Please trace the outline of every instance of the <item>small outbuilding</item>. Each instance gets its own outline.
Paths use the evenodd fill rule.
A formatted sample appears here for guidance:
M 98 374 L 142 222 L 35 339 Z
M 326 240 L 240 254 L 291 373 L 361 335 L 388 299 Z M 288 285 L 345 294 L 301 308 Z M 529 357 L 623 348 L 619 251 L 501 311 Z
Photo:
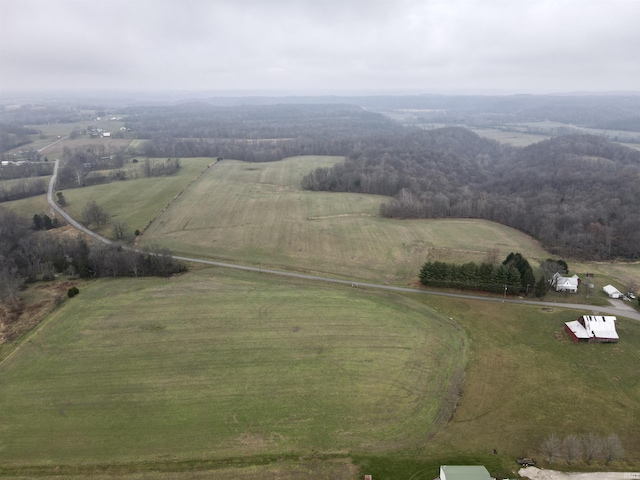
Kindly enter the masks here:
M 597 316 L 583 315 L 575 321 L 565 323 L 565 330 L 573 341 L 577 343 L 581 342 L 594 343 L 616 343 L 620 340 L 617 333 L 615 324 L 618 319 L 614 316 Z
M 440 467 L 440 480 L 491 480 L 489 473 L 484 466 L 456 466 L 444 465 Z
M 564 277 L 558 272 L 553 275 L 551 280 L 551 284 L 557 292 L 562 292 L 577 293 L 580 280 L 578 276 L 574 274 L 572 277 Z
M 611 285 L 607 285 L 603 287 L 603 291 L 611 298 L 619 299 L 623 297 L 623 295 L 621 292 Z

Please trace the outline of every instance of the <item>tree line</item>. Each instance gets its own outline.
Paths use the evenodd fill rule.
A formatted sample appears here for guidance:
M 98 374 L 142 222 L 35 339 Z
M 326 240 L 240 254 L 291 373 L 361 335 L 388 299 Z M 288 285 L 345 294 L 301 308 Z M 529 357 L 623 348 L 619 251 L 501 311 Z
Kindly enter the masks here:
M 466 289 L 508 294 L 525 294 L 534 293 L 538 296 L 543 296 L 547 290 L 547 283 L 544 275 L 536 282 L 532 269 L 528 261 L 519 253 L 511 252 L 502 263 L 498 265 L 490 262 L 484 262 L 480 264 L 469 262 L 461 265 L 447 263 L 439 261 L 428 261 L 422 265 L 418 276 L 422 284 L 427 286 Z
M 624 457 L 624 450 L 620 438 L 615 434 L 611 434 L 605 437 L 601 437 L 592 433 L 580 435 L 571 434 L 563 438 L 554 433 L 545 438 L 540 445 L 540 451 L 547 463 L 554 463 L 557 459 L 564 458 L 569 466 L 579 460 L 583 460 L 588 466 L 595 460 L 602 460 L 606 466 L 613 461 Z

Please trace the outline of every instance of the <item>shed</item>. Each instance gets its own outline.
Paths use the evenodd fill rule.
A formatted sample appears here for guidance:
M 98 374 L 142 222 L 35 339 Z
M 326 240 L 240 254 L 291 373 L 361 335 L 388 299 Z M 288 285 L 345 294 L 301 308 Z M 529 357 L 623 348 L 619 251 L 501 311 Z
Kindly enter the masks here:
M 440 480 L 491 480 L 489 473 L 484 466 L 454 466 L 444 465 L 440 467 Z
M 622 293 L 614 287 L 611 285 L 607 285 L 603 287 L 603 290 L 610 298 L 614 298 L 618 299 L 623 297 Z
M 615 324 L 618 319 L 614 316 L 597 316 L 583 315 L 575 321 L 565 323 L 565 330 L 575 343 L 583 342 L 594 343 L 615 343 L 620 339 L 617 333 Z

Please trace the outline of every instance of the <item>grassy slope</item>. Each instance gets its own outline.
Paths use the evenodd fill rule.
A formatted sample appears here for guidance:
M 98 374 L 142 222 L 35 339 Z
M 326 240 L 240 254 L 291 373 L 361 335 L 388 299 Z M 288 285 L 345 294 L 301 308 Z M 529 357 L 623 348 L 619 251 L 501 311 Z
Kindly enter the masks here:
M 121 221 L 128 225 L 131 230 L 142 229 L 186 187 L 188 183 L 210 164 L 215 160 L 207 158 L 191 158 L 181 160 L 182 167 L 176 175 L 162 177 L 142 178 L 82 188 L 65 190 L 64 194 L 68 204 L 67 211 L 75 218 L 80 219 L 82 210 L 88 202 L 94 200 L 100 205 L 112 216 L 110 221 Z M 108 236 L 110 230 L 108 226 L 101 230 Z
M 0 409 L 5 419 L 0 445 L 3 464 L 52 465 L 205 459 L 293 453 L 366 451 L 384 452 L 421 446 L 429 432 L 443 420 L 442 402 L 449 385 L 449 374 L 466 362 L 465 335 L 449 321 L 412 300 L 350 288 L 299 283 L 240 273 L 201 270 L 172 279 L 108 279 L 80 286 L 81 294 L 56 311 L 22 347 L 2 363 L 0 370 Z
M 489 457 L 493 447 L 509 458 L 520 456 L 538 456 L 538 446 L 547 435 L 555 433 L 562 437 L 571 434 L 594 433 L 604 436 L 614 432 L 620 436 L 629 456 L 628 460 L 637 464 L 640 460 L 640 435 L 636 427 L 640 412 L 640 384 L 636 368 L 640 360 L 640 323 L 630 320 L 619 319 L 617 328 L 622 341 L 614 345 L 573 344 L 563 330 L 564 322 L 577 319 L 578 312 L 555 309 L 550 312 L 538 308 L 469 301 L 449 302 L 443 299 L 428 299 L 427 303 L 460 322 L 471 335 L 472 357 L 463 399 L 449 427 L 436 437 L 435 451 L 442 456 L 454 456 L 472 453 Z
M 640 415 L 640 382 L 636 368 L 640 360 L 640 322 L 620 319 L 617 327 L 621 340 L 619 344 L 578 345 L 570 341 L 563 329 L 564 322 L 576 319 L 578 313 L 559 308 L 548 311 L 535 307 L 473 301 L 469 300 L 453 301 L 443 298 L 425 296 L 419 300 L 461 324 L 470 335 L 471 353 L 462 400 L 446 429 L 440 430 L 421 451 L 403 458 L 396 455 L 356 455 L 355 460 L 363 472 L 374 473 L 374 477 L 390 480 L 435 478 L 441 464 L 483 464 L 495 475 L 512 478 L 516 476 L 515 458 L 525 456 L 537 458 L 539 466 L 559 470 L 608 471 L 636 471 L 640 462 L 640 435 L 637 426 Z M 604 437 L 612 433 L 618 434 L 626 451 L 625 458 L 606 466 L 602 460 L 594 461 L 590 467 L 578 458 L 571 467 L 562 458 L 550 465 L 545 465 L 539 449 L 543 439 L 554 433 L 561 437 L 592 433 Z
M 490 247 L 498 247 L 504 256 L 517 249 L 532 258 L 544 258 L 544 251 L 530 238 L 514 230 L 495 223 L 471 220 L 427 220 L 407 221 L 378 218 L 379 205 L 387 198 L 378 196 L 342 193 L 310 192 L 298 190 L 299 180 L 308 170 L 334 160 L 315 157 L 302 157 L 265 164 L 250 164 L 232 161 L 219 163 L 194 184 L 148 229 L 143 238 L 144 242 L 161 243 L 176 251 L 187 255 L 229 259 L 241 262 L 293 268 L 393 283 L 407 283 L 415 278 L 417 265 L 421 265 L 428 256 L 453 261 L 482 261 Z

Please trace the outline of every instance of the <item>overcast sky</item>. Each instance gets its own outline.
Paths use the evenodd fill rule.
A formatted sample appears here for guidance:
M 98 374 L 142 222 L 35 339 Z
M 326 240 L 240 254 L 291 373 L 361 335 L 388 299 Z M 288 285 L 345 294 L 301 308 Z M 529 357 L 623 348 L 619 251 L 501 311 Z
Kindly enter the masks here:
M 206 0 L 0 0 L 0 93 L 18 89 L 66 89 L 132 91 L 196 91 L 261 94 L 538 93 L 590 91 L 640 91 L 640 0 Z

